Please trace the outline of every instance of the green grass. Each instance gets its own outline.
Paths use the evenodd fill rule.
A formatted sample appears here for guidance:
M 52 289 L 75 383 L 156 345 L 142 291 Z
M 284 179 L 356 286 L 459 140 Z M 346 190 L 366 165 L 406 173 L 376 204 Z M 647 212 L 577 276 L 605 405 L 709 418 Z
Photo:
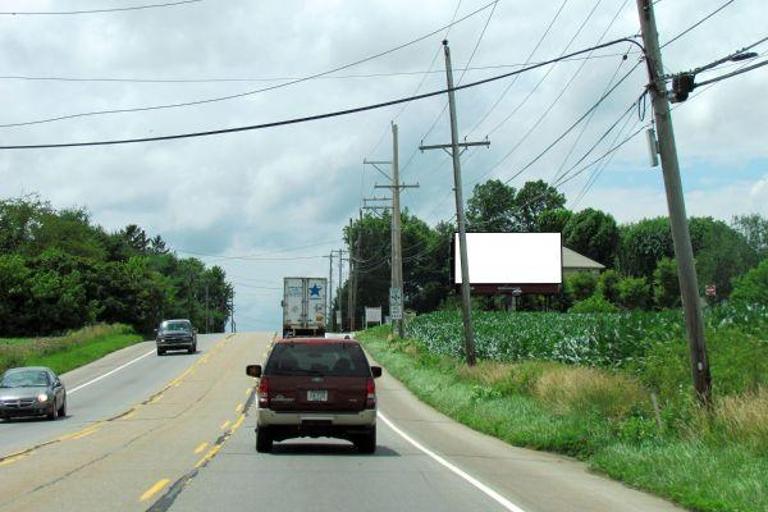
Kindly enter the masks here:
M 17 339 L 0 339 L 0 372 L 12 366 L 48 366 L 58 374 L 62 374 L 94 361 L 110 353 L 144 340 L 141 336 L 134 333 L 128 326 L 118 324 L 89 326 L 61 337 Z
M 483 361 L 476 367 L 470 368 L 457 358 L 430 352 L 424 344 L 413 340 L 387 340 L 388 329 L 379 327 L 360 333 L 359 338 L 374 358 L 424 402 L 462 423 L 514 445 L 566 454 L 580 458 L 597 471 L 698 511 L 763 512 L 768 509 L 768 443 L 758 427 L 756 440 L 748 442 L 719 422 L 698 411 L 690 398 L 689 385 L 679 388 L 675 396 L 662 402 L 661 429 L 650 405 L 650 390 L 637 372 L 656 370 L 638 364 L 632 371 L 576 367 L 554 362 L 529 361 L 510 363 Z M 717 340 L 712 355 L 713 364 L 741 362 L 746 365 L 754 364 L 735 348 L 734 327 L 729 326 L 727 334 Z M 738 404 L 756 424 L 765 420 L 765 394 L 754 400 L 747 394 L 740 394 Z M 755 385 L 756 373 L 744 379 L 736 367 L 726 387 L 746 393 Z M 676 384 L 688 373 L 684 361 L 667 361 L 674 367 L 663 382 Z M 742 347 L 763 349 L 761 344 L 750 338 Z M 626 394 L 616 393 L 617 382 L 626 382 L 621 388 L 633 388 Z M 727 410 L 718 401 L 713 418 Z M 627 407 L 616 409 L 616 402 L 628 401 Z M 571 399 L 579 407 L 562 407 Z M 612 418 L 605 411 L 617 411 Z M 767 393 L 765 388 L 758 388 L 758 393 Z M 728 376 L 720 371 L 720 377 L 727 380 Z

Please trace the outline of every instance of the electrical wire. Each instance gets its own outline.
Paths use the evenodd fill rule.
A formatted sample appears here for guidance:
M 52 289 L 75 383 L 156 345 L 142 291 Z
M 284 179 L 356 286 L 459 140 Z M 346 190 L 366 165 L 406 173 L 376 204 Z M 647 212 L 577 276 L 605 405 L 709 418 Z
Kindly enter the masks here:
M 563 56 L 544 62 L 514 71 L 494 76 L 473 82 L 455 86 L 451 89 L 444 89 L 407 97 L 356 107 L 319 114 L 264 123 L 196 132 L 181 133 L 161 136 L 77 142 L 5 145 L 0 146 L 0 150 L 43 149 L 117 145 L 163 141 L 202 137 L 235 133 L 295 124 L 348 115 L 391 106 L 407 102 L 445 94 L 451 91 L 457 91 L 475 87 L 510 77 L 561 61 Z M 629 38 L 621 38 L 602 44 L 573 52 L 566 57 L 578 55 L 602 48 L 608 47 L 625 42 L 629 42 L 642 47 L 637 41 Z
M 264 77 L 179 78 L 164 79 L 160 78 L 101 77 L 90 77 L 23 75 L 6 74 L 0 76 L 0 80 L 7 80 L 78 83 L 114 83 L 121 84 L 126 83 L 149 84 L 180 84 L 233 83 L 276 82 L 302 79 L 300 76 Z M 351 74 L 316 77 L 317 80 L 358 79 L 415 76 L 445 73 L 443 70 L 433 70 L 431 65 L 430 69 L 422 70 Z M 493 65 L 455 67 L 453 71 L 463 71 L 472 72 L 524 67 L 531 63 L 506 63 Z M 589 57 L 575 57 L 563 60 L 563 62 L 610 58 L 623 55 L 623 53 L 606 53 Z M 438 47 L 435 55 L 439 56 L 441 48 Z M 417 87 L 414 96 L 422 87 Z M 385 129 L 385 135 L 389 132 Z
M 764 60 L 764 61 L 747 66 L 741 69 L 736 70 L 732 72 L 701 82 L 695 83 L 694 88 L 700 87 L 712 84 L 753 70 L 768 65 L 768 60 Z
M 123 7 L 119 8 L 110 8 L 86 10 L 56 11 L 8 11 L 0 12 L 0 15 L 7 16 L 61 15 L 71 15 L 94 14 L 121 12 L 143 10 L 170 7 L 202 2 L 204 0 L 179 0 L 179 1 Z
M 495 5 L 499 0 L 494 0 L 446 26 L 440 28 L 402 44 L 352 62 L 325 71 L 275 85 L 228 95 L 209 98 L 185 102 L 138 107 L 102 110 L 77 113 L 29 121 L 0 124 L 0 128 L 6 128 L 42 124 L 77 118 L 96 116 L 170 109 L 202 105 L 231 100 L 290 86 L 344 70 L 398 51 L 427 39 L 444 30 L 449 26 L 460 23 Z
M 721 11 L 734 2 L 734 0 L 728 0 L 723 4 L 719 7 L 705 16 L 701 19 L 666 42 L 660 46 L 660 50 L 673 43 L 705 22 Z

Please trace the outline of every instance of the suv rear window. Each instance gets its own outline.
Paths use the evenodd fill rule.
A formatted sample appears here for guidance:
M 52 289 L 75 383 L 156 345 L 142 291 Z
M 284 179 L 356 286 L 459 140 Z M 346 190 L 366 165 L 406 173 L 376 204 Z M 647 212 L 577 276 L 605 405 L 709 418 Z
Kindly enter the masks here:
M 370 377 L 370 368 L 362 350 L 358 345 L 349 343 L 311 343 L 280 343 L 275 346 L 265 368 L 265 375 L 310 375 L 315 374 L 331 376 Z

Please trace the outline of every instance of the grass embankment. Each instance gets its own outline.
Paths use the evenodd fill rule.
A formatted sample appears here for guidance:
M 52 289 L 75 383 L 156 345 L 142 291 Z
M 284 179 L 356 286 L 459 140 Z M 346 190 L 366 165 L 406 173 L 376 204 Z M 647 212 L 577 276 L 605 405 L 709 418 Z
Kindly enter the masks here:
M 141 341 L 143 338 L 135 333 L 130 327 L 122 324 L 108 325 L 101 324 L 83 328 L 61 337 L 0 339 L 0 373 L 9 367 L 24 366 L 48 366 L 58 374 L 67 372 L 96 360 L 110 353 Z
M 684 506 L 701 511 L 768 511 L 768 339 L 753 324 L 742 326 L 718 318 L 708 330 L 710 357 L 717 396 L 712 411 L 702 412 L 691 398 L 690 376 L 685 342 L 677 337 L 637 341 L 643 349 L 631 348 L 629 357 L 605 366 L 574 365 L 552 360 L 482 360 L 472 369 L 448 351 L 435 350 L 436 340 L 389 340 L 387 328 L 373 328 L 358 336 L 372 355 L 421 399 L 459 422 L 515 445 L 567 454 L 588 462 L 592 468 L 634 486 L 668 498 Z M 515 336 L 509 333 L 501 344 L 514 345 Z M 534 312 L 525 321 L 532 325 L 538 323 Z M 483 315 L 477 317 L 478 331 L 483 332 Z M 445 320 L 443 312 L 431 320 Z M 670 332 L 680 332 L 677 326 L 670 326 Z M 498 326 L 500 315 L 491 316 Z M 418 322 L 431 322 L 428 315 Z M 445 329 L 435 322 L 435 330 Z M 654 407 L 652 393 L 659 408 Z M 610 351 L 618 349 L 609 343 Z

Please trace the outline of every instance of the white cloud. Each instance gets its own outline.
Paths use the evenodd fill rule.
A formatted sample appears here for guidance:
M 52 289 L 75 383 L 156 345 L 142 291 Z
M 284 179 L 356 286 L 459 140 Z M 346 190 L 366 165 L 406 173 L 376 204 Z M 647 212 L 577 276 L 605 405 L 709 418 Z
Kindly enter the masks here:
M 136 222 L 152 233 L 162 233 L 179 250 L 231 255 L 255 253 L 337 238 L 360 201 L 362 158 L 389 158 L 391 144 L 387 136 L 374 152 L 374 146 L 401 107 L 308 124 L 213 138 L 117 147 L 0 153 L 0 197 L 35 191 L 58 206 L 85 205 L 108 230 Z M 212 77 L 286 77 L 312 74 L 389 48 L 435 29 L 450 20 L 457 2 L 432 0 L 415 5 L 405 0 L 358 2 L 289 0 L 278 2 L 204 2 L 176 8 L 109 15 L 7 18 L 0 36 L 0 75 L 185 78 Z M 764 132 L 768 98 L 764 93 L 765 71 L 759 70 L 719 84 L 673 111 L 682 165 L 701 179 L 688 195 L 689 213 L 727 218 L 747 210 L 766 212 L 768 181 L 739 174 L 729 180 L 713 173 L 711 187 L 703 186 L 712 169 L 743 169 L 768 158 Z M 320 79 L 235 100 L 188 108 L 82 118 L 27 127 L 0 128 L 3 144 L 133 137 L 235 126 L 334 110 L 412 94 L 421 75 Z M 81 83 L 0 79 L 0 124 L 89 111 L 188 101 L 252 90 L 275 82 L 192 84 Z M 690 69 L 726 54 L 763 36 L 764 1 L 746 0 L 735 3 L 664 51 L 667 71 Z M 594 102 L 621 61 L 618 55 L 589 61 L 559 101 L 519 148 L 488 175 L 506 178 L 525 165 Z M 509 0 L 500 2 L 472 65 L 486 66 L 523 63 L 560 3 Z M 662 186 L 631 182 L 648 157 L 641 139 L 624 147 L 604 176 L 627 176 L 627 186 L 596 184 L 581 204 L 606 209 L 622 221 L 666 212 Z M 490 135 L 491 148 L 465 154 L 464 173 L 468 183 L 487 172 L 514 146 L 561 91 L 581 62 L 558 65 L 519 111 Z M 433 221 L 452 216 L 450 165 L 439 167 L 443 154 L 417 152 L 402 174 L 405 181 L 419 181 L 422 187 L 403 196 L 407 207 Z M 467 135 L 510 81 L 458 93 L 459 126 L 469 138 L 481 138 L 523 102 L 545 70 L 522 75 L 484 124 Z M 340 73 L 344 75 L 425 70 L 440 49 L 441 33 L 423 42 Z M 641 68 L 596 112 L 569 161 L 577 159 L 640 93 L 646 81 Z M 257 262 L 214 259 L 238 277 L 280 283 L 281 276 L 291 273 L 327 274 L 327 259 Z M 410 104 L 399 118 L 402 164 L 408 160 L 445 101 L 441 97 Z M 717 6 L 712 2 L 681 0 L 656 5 L 661 38 L 665 41 Z M 572 0 L 532 60 L 558 55 L 594 4 L 591 0 Z M 485 23 L 486 12 L 452 28 L 449 36 L 455 67 L 464 66 Z M 279 294 L 241 287 L 244 312 L 252 318 L 277 322 Z M 526 178 L 551 178 L 575 139 L 567 138 L 511 184 L 519 187 Z M 570 48 L 593 45 L 620 5 L 604 1 Z M 637 33 L 634 2 L 628 2 L 606 39 Z M 6 1 L 4 10 L 57 10 L 59 1 Z M 438 52 L 433 74 L 424 81 L 423 91 L 444 87 L 442 55 Z M 426 140 L 431 143 L 448 141 L 448 121 L 444 115 Z M 369 168 L 363 177 L 363 193 L 370 194 L 378 178 Z M 460 17 L 484 4 L 485 0 L 463 0 Z M 289 254 L 324 254 L 339 242 Z M 468 73 L 465 80 L 479 79 L 502 71 L 495 69 Z M 578 192 L 581 183 L 566 188 L 570 196 Z M 632 55 L 619 71 L 635 63 Z M 241 329 L 258 325 L 242 321 Z M 90 0 L 77 7 L 97 6 Z

